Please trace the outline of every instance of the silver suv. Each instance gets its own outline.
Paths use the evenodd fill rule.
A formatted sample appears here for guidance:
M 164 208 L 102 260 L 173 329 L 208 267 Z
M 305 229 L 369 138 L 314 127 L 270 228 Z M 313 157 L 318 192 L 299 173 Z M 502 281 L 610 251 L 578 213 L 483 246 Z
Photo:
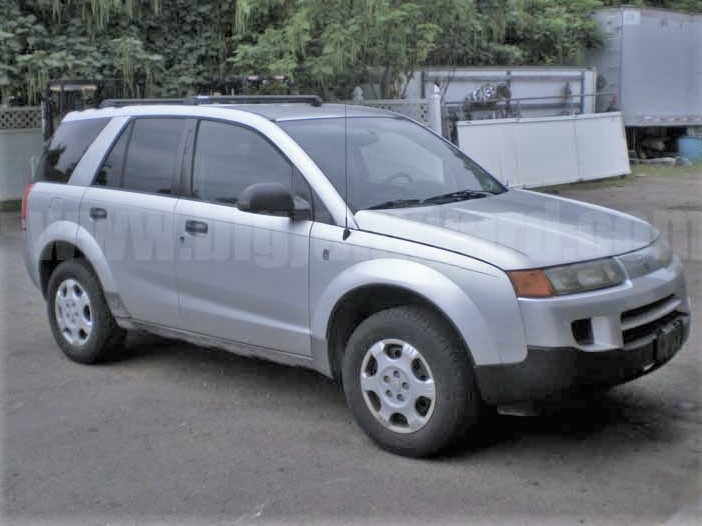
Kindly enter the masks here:
M 25 256 L 28 272 L 47 300 L 51 329 L 64 354 L 80 363 L 93 363 L 113 356 L 128 330 L 136 329 L 311 369 L 341 381 L 351 412 L 364 431 L 385 449 L 409 456 L 430 455 L 467 433 L 486 407 L 545 398 L 583 389 L 606 388 L 650 372 L 670 360 L 689 336 L 690 312 L 682 265 L 656 230 L 646 222 L 618 212 L 549 195 L 506 188 L 447 141 L 411 120 L 377 109 L 322 103 L 312 96 L 277 99 L 198 98 L 165 104 L 124 105 L 114 100 L 104 108 L 68 114 L 47 146 L 35 180 L 24 193 L 22 219 L 26 232 Z

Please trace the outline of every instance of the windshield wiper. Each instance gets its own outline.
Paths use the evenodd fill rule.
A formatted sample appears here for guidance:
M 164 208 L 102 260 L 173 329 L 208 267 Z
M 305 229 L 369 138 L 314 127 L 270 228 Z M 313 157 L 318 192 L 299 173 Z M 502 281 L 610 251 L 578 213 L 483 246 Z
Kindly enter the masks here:
M 495 193 L 484 190 L 460 190 L 427 198 L 421 201 L 422 204 L 437 203 L 466 200 L 482 198 Z
M 397 200 L 392 200 L 377 204 L 367 208 L 367 210 L 385 209 L 392 208 L 397 208 L 406 207 L 418 204 L 420 204 L 422 201 L 418 199 L 399 199 Z

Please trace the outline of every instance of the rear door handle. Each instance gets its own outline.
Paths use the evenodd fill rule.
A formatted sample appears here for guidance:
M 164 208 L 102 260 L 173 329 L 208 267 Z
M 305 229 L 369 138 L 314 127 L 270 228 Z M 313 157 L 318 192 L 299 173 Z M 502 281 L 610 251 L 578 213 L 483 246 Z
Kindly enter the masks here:
M 107 210 L 103 208 L 93 207 L 91 207 L 89 211 L 89 216 L 94 220 L 99 220 L 106 219 L 107 217 Z
M 204 222 L 192 220 L 187 220 L 185 224 L 185 228 L 186 232 L 192 235 L 201 234 L 207 234 L 208 230 L 208 224 Z

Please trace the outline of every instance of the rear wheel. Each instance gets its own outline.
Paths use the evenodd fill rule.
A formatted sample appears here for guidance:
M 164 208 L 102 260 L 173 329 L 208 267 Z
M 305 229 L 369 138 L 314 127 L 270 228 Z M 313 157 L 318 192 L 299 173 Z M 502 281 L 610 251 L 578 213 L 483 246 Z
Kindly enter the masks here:
M 385 310 L 373 315 L 359 325 L 349 340 L 342 366 L 343 383 L 348 404 L 356 420 L 368 435 L 382 447 L 392 452 L 408 456 L 421 457 L 436 453 L 451 443 L 478 421 L 481 403 L 473 378 L 471 365 L 466 350 L 443 318 L 425 307 L 408 306 Z
M 48 315 L 54 338 L 62 350 L 70 359 L 81 363 L 90 364 L 115 357 L 117 350 L 123 342 L 126 332 L 117 325 L 107 305 L 98 279 L 91 267 L 82 259 L 73 259 L 60 263 L 52 274 L 48 286 Z

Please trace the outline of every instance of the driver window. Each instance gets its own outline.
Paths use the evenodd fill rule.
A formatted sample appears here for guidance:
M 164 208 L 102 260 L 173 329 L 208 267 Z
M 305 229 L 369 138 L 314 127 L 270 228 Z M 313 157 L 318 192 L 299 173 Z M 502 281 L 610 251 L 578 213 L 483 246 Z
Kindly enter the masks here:
M 360 151 L 367 169 L 370 181 L 377 183 L 396 183 L 401 184 L 426 182 L 443 184 L 445 179 L 444 172 L 444 164 L 441 158 L 405 136 L 390 131 L 379 135 L 374 143 L 361 145 Z
M 279 182 L 291 188 L 293 169 L 292 165 L 265 139 L 255 132 L 244 127 L 220 122 L 203 120 L 199 123 L 194 156 L 192 192 L 193 196 L 204 200 L 227 204 L 236 204 L 241 193 L 245 188 L 255 183 L 272 182 Z

